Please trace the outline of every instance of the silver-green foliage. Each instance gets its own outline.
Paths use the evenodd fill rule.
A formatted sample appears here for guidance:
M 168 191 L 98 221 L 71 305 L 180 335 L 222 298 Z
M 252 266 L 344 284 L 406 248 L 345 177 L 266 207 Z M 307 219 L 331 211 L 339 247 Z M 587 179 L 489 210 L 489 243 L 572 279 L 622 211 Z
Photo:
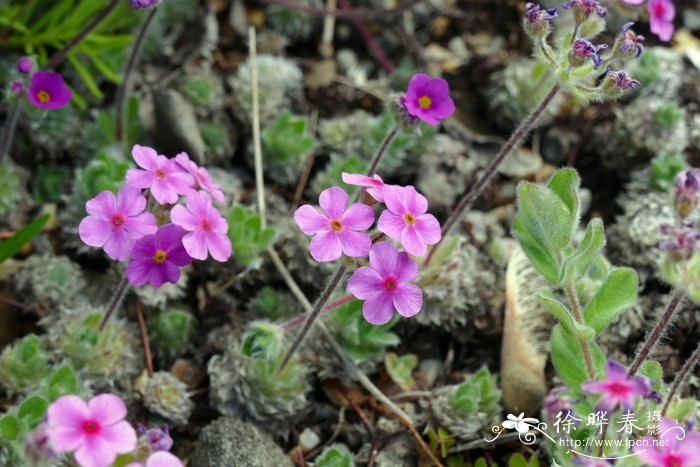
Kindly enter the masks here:
M 262 130 L 261 137 L 263 152 L 263 160 L 266 173 L 280 183 L 291 183 L 296 182 L 304 168 L 306 159 L 318 142 L 308 131 L 308 123 L 306 118 L 293 115 L 288 110 L 284 110 L 272 125 L 268 126 Z
M 240 206 L 234 206 L 227 216 L 229 228 L 228 234 L 233 246 L 234 256 L 235 261 L 244 266 L 257 266 L 261 261 L 260 254 L 273 243 L 277 233 L 275 229 L 271 227 L 263 227 L 261 216 L 254 211 L 246 209 Z

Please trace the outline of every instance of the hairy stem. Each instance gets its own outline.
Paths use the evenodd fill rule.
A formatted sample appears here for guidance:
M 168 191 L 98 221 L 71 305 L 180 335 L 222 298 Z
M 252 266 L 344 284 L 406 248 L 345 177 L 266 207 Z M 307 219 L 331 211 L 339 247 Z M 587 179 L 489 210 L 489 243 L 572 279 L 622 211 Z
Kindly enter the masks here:
M 137 62 L 141 47 L 147 31 L 155 16 L 159 8 L 155 6 L 150 12 L 141 27 L 131 50 L 125 71 L 122 83 L 118 90 L 115 100 L 116 115 L 115 118 L 116 123 L 115 128 L 115 141 L 121 142 L 123 135 L 123 109 L 125 98 L 129 90 L 130 78 Z
M 640 367 L 656 344 L 659 339 L 667 327 L 675 311 L 684 298 L 684 291 L 677 289 L 674 293 L 664 312 L 648 337 L 639 353 L 638 353 L 628 371 L 628 378 L 635 376 Z
M 574 317 L 578 323 L 583 324 L 583 318 L 576 292 L 572 282 L 566 286 L 566 292 L 574 313 Z M 595 371 L 594 367 L 589 343 L 583 340 L 579 340 L 584 356 L 588 372 L 591 379 L 595 379 Z
M 128 289 L 128 280 L 125 275 L 119 283 L 114 294 L 110 300 L 107 307 L 105 314 L 99 326 L 99 331 L 102 331 L 106 325 L 110 317 L 117 308 L 122 301 Z
M 2 138 L 0 141 L 0 163 L 2 162 L 6 153 L 8 153 L 11 147 L 17 121 L 22 107 L 18 101 L 11 109 L 4 125 L 2 133 Z
M 494 177 L 498 168 L 512 151 L 519 146 L 520 142 L 532 128 L 543 112 L 556 95 L 561 87 L 556 83 L 536 107 L 520 125 L 502 147 L 498 153 L 487 167 L 480 179 L 475 182 L 467 193 L 459 202 L 443 225 L 441 233 L 444 240 L 465 211 L 472 205 L 490 183 Z M 430 261 L 440 242 L 432 246 L 428 255 L 425 261 L 425 266 L 429 265 Z
M 661 416 L 664 417 L 675 394 L 683 383 L 688 375 L 696 366 L 700 361 L 700 344 L 694 351 L 677 374 L 666 397 L 666 399 L 661 412 Z

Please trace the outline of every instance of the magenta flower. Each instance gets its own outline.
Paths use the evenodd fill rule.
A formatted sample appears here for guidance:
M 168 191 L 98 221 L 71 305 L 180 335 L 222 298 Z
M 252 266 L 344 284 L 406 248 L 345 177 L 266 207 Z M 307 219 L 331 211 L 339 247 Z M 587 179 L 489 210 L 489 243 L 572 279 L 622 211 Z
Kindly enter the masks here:
M 168 282 L 176 284 L 180 277 L 180 268 L 191 263 L 192 259 L 186 252 L 182 242 L 185 231 L 179 226 L 172 224 L 167 224 L 159 229 L 154 235 L 147 235 L 136 241 L 131 253 L 131 258 L 126 269 L 126 276 L 133 285 L 140 286 L 148 282 L 153 288 L 159 288 L 163 283 Z
M 216 200 L 220 203 L 223 203 L 224 199 L 224 195 L 219 185 L 213 181 L 205 168 L 199 167 L 193 160 L 192 162 L 186 152 L 182 152 L 175 156 L 175 161 L 178 164 L 194 178 L 195 181 L 194 190 L 204 189 Z
M 32 62 L 31 61 L 28 57 L 22 57 L 18 60 L 17 65 L 17 67 L 18 71 L 22 74 L 27 74 L 31 73 L 33 66 Z
M 383 190 L 385 203 L 387 208 L 380 216 L 378 223 L 379 230 L 395 240 L 399 240 L 407 252 L 415 256 L 422 256 L 426 254 L 428 244 L 434 244 L 440 241 L 441 235 L 439 221 L 432 215 L 427 213 L 428 203 L 427 199 L 416 191 L 414 187 L 410 185 L 406 187 L 388 186 Z
M 323 262 L 332 261 L 344 254 L 350 257 L 359 257 L 366 256 L 370 250 L 372 242 L 369 235 L 358 231 L 368 229 L 374 222 L 374 211 L 370 206 L 360 203 L 353 204 L 346 209 L 349 198 L 345 191 L 338 187 L 334 186 L 323 191 L 318 198 L 322 214 L 310 205 L 301 206 L 294 212 L 294 218 L 297 224 L 304 234 L 314 236 L 310 243 L 310 254 L 316 261 Z
M 606 44 L 593 45 L 591 42 L 585 39 L 576 39 L 572 45 L 572 55 L 576 58 L 578 63 L 574 63 L 574 65 L 578 66 L 582 65 L 585 60 L 589 58 L 593 61 L 595 69 L 599 68 L 602 63 L 602 59 L 597 51 L 607 48 Z
M 404 252 L 399 253 L 396 247 L 389 242 L 379 242 L 372 247 L 369 253 L 369 267 L 359 267 L 348 280 L 348 288 L 355 297 L 365 301 L 363 305 L 363 314 L 366 320 L 372 324 L 379 325 L 389 322 L 393 316 L 395 308 L 403 317 L 411 317 L 418 313 L 422 306 L 422 291 L 418 286 L 408 283 L 418 278 L 418 265 Z
M 58 109 L 66 105 L 72 99 L 72 93 L 70 89 L 65 86 L 63 78 L 59 73 L 42 71 L 38 71 L 31 76 L 29 87 L 28 98 L 29 102 L 34 106 L 40 108 L 53 110 Z
M 20 96 L 24 91 L 24 85 L 21 81 L 17 80 L 15 80 L 11 82 L 10 89 L 12 93 L 18 96 Z
M 182 241 L 186 252 L 193 258 L 205 261 L 209 252 L 216 261 L 223 262 L 229 259 L 232 253 L 231 241 L 227 235 L 228 229 L 228 223 L 212 205 L 211 197 L 203 191 L 191 191 L 186 197 L 186 206 L 176 205 L 171 212 L 171 221 L 188 231 Z
M 675 15 L 675 6 L 671 0 L 649 0 L 648 5 L 647 5 L 650 17 L 650 26 L 651 32 L 655 34 L 663 41 L 669 41 L 673 35 L 674 31 L 674 26 L 673 22 Z
M 78 230 L 81 240 L 86 244 L 93 247 L 103 248 L 105 252 L 112 260 L 124 261 L 130 254 L 135 241 L 142 237 L 156 232 L 157 226 L 155 218 L 151 213 L 143 212 L 146 207 L 146 199 L 139 190 L 131 187 L 126 186 L 121 188 L 117 195 L 109 191 L 104 191 L 86 203 L 86 209 L 89 215 L 80 222 Z
M 169 452 L 165 451 L 156 451 L 149 456 L 146 462 L 145 467 L 183 467 L 184 465 L 181 460 L 174 455 Z M 126 467 L 144 467 L 144 465 L 138 462 L 134 462 L 127 465 Z
M 160 1 L 158 0 L 130 0 L 131 6 L 136 9 L 143 9 L 148 8 L 155 5 Z
M 626 367 L 612 360 L 608 360 L 605 371 L 607 379 L 599 381 L 586 381 L 581 384 L 581 388 L 584 392 L 603 395 L 598 405 L 599 409 L 611 412 L 619 405 L 627 409 L 631 409 L 635 397 L 650 397 L 653 393 L 648 379 L 639 375 L 628 380 Z
M 75 395 L 62 396 L 51 404 L 48 409 L 47 421 L 49 426 L 47 430 L 51 446 L 58 453 L 74 452 L 75 459 L 81 467 L 105 467 L 111 465 L 119 454 L 129 453 L 135 449 L 137 444 L 136 432 L 129 423 L 123 420 L 127 413 L 126 406 L 120 398 L 112 394 L 101 394 L 94 397 L 87 403 Z
M 140 423 L 137 426 L 137 430 L 140 436 L 142 436 L 146 439 L 149 446 L 152 451 L 169 451 L 173 444 L 173 440 L 169 433 L 169 429 L 167 424 L 160 428 L 148 428 Z
M 376 174 L 370 177 L 360 174 L 350 174 L 342 171 L 342 179 L 344 183 L 366 188 L 367 193 L 378 202 L 384 202 L 383 189 L 385 185 L 381 177 Z
M 424 74 L 416 74 L 410 80 L 406 94 L 403 100 L 403 104 L 410 115 L 426 122 L 431 125 L 437 125 L 439 121 L 452 115 L 455 111 L 455 105 L 449 94 L 449 87 L 446 80 L 439 78 L 431 78 Z
M 659 441 L 649 436 L 642 437 L 634 446 L 633 451 L 647 466 L 654 467 L 700 467 L 700 432 L 688 432 L 671 419 L 663 418 L 659 426 Z
M 135 145 L 132 150 L 132 155 L 137 164 L 144 170 L 136 169 L 129 169 L 126 174 L 126 184 L 141 189 L 149 189 L 158 203 L 163 204 L 173 204 L 177 202 L 180 195 L 186 195 L 194 185 L 194 178 L 182 169 L 178 163 L 162 155 L 158 155 L 153 148 Z

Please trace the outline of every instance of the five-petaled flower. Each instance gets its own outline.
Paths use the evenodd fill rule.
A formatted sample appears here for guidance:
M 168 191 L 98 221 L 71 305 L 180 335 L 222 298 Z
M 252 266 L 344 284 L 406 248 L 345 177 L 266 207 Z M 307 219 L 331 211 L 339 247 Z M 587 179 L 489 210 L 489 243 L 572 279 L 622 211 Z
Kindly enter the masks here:
M 185 249 L 192 258 L 203 260 L 207 259 L 208 251 L 215 260 L 221 262 L 228 260 L 232 253 L 232 247 L 231 242 L 227 234 L 228 230 L 228 223 L 221 215 L 217 209 L 213 207 L 211 197 L 204 191 L 191 191 L 186 195 L 186 206 L 178 205 L 174 206 L 171 212 L 171 221 L 188 231 L 182 241 Z
M 359 257 L 366 256 L 370 250 L 372 242 L 369 235 L 360 231 L 368 229 L 374 222 L 375 217 L 373 209 L 369 206 L 361 203 L 355 203 L 346 208 L 349 198 L 346 192 L 338 187 L 334 186 L 323 191 L 319 197 L 320 212 L 310 205 L 301 206 L 294 212 L 294 218 L 301 231 L 307 235 L 313 235 L 309 248 L 311 255 L 316 261 L 323 262 L 336 260 L 344 254 L 350 257 Z
M 156 289 L 166 282 L 176 284 L 180 277 L 180 268 L 191 263 L 192 259 L 186 252 L 182 242 L 185 231 L 179 226 L 172 224 L 167 224 L 159 229 L 154 235 L 146 235 L 135 242 L 131 254 L 131 259 L 126 268 L 126 276 L 133 285 L 141 286 L 147 282 Z
M 194 187 L 194 178 L 188 173 L 176 162 L 162 155 L 158 155 L 153 148 L 135 145 L 132 150 L 132 156 L 141 169 L 129 169 L 126 174 L 126 184 L 140 189 L 148 188 L 158 203 L 163 204 L 173 204 L 177 202 L 180 195 L 186 195 Z
M 342 179 L 344 183 L 366 188 L 367 193 L 378 202 L 384 202 L 383 189 L 385 185 L 381 177 L 376 174 L 371 177 L 360 174 L 350 174 L 342 171 Z
M 651 32 L 655 34 L 663 41 L 669 41 L 673 35 L 674 31 L 674 26 L 673 22 L 675 15 L 675 6 L 671 0 L 649 0 L 648 8 L 650 19 L 650 26 Z
M 407 252 L 415 256 L 424 256 L 427 252 L 427 246 L 439 242 L 441 238 L 440 225 L 436 218 L 431 214 L 427 214 L 428 203 L 427 199 L 416 191 L 414 187 L 409 185 L 405 187 L 393 186 L 386 186 L 383 191 L 384 199 L 387 209 L 380 216 L 378 223 L 379 230 L 395 240 L 399 240 Z
M 597 408 L 611 412 L 619 405 L 631 410 L 635 397 L 651 397 L 654 393 L 648 379 L 642 376 L 636 376 L 628 379 L 626 367 L 612 360 L 608 360 L 605 370 L 606 374 L 606 379 L 598 381 L 586 381 L 581 384 L 581 388 L 585 393 L 598 394 L 602 396 Z
M 418 266 L 405 252 L 399 252 L 395 246 L 388 242 L 380 242 L 372 246 L 369 255 L 369 265 L 358 268 L 348 280 L 348 289 L 357 298 L 365 301 L 363 305 L 363 315 L 370 324 L 380 325 L 389 322 L 393 316 L 394 310 L 405 317 L 412 317 L 422 309 L 422 290 L 417 286 L 410 283 L 418 277 Z
M 406 94 L 402 100 L 404 106 L 408 114 L 425 122 L 431 125 L 437 125 L 439 121 L 452 115 L 455 110 L 455 105 L 449 94 L 449 87 L 446 80 L 439 78 L 432 78 L 424 74 L 416 74 L 410 80 Z
M 155 233 L 157 229 L 156 218 L 150 213 L 144 212 L 147 202 L 140 190 L 127 186 L 123 186 L 116 196 L 111 191 L 104 191 L 86 203 L 86 208 L 89 215 L 80 222 L 78 230 L 81 241 L 90 246 L 103 248 L 107 255 L 114 260 L 122 261 L 129 257 L 135 241 L 144 236 Z
M 47 432 L 52 448 L 59 453 L 74 452 L 75 459 L 81 467 L 105 467 L 111 465 L 119 454 L 129 453 L 135 449 L 137 444 L 136 432 L 124 419 L 127 413 L 126 404 L 114 394 L 101 394 L 94 397 L 87 403 L 75 395 L 62 396 L 51 404 L 48 409 L 47 421 L 48 425 Z
M 175 155 L 175 162 L 178 164 L 194 178 L 195 182 L 194 189 L 196 190 L 203 189 L 209 193 L 214 199 L 220 203 L 223 203 L 224 199 L 224 195 L 219 185 L 212 180 L 208 172 L 205 168 L 199 166 L 193 161 L 189 157 L 185 152 Z
M 31 76 L 28 93 L 28 100 L 35 107 L 53 110 L 59 109 L 67 104 L 72 99 L 72 93 L 70 89 L 66 87 L 62 76 L 58 73 L 54 72 L 38 71 Z
M 654 439 L 650 436 L 645 436 L 635 444 L 633 451 L 644 464 L 651 467 L 700 467 L 700 433 L 687 431 L 687 427 L 682 427 L 672 420 L 663 418 L 659 424 L 659 440 Z
M 592 59 L 595 69 L 599 68 L 602 63 L 602 58 L 598 55 L 598 51 L 607 48 L 606 44 L 593 45 L 589 40 L 579 38 L 574 41 L 572 45 L 572 53 L 574 60 L 576 66 L 582 65 L 585 59 Z

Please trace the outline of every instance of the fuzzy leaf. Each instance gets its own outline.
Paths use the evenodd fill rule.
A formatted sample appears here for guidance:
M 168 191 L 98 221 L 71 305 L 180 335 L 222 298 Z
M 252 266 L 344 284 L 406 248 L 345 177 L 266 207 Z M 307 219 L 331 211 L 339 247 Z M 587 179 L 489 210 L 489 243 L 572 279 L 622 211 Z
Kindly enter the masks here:
M 19 420 L 13 415 L 4 415 L 0 420 L 0 434 L 5 438 L 11 441 L 17 440 L 20 434 L 21 428 Z
M 553 254 L 557 253 L 569 243 L 573 230 L 572 225 L 576 223 L 575 215 L 569 210 L 571 200 L 565 199 L 567 195 L 563 187 L 557 187 L 561 193 L 529 183 L 521 183 L 518 187 L 518 217 L 534 239 Z
M 414 386 L 415 382 L 412 376 L 412 372 L 416 368 L 418 361 L 417 357 L 412 354 L 405 355 L 400 357 L 393 352 L 388 352 L 385 356 L 385 366 L 388 373 L 392 380 L 400 387 L 407 392 L 409 390 Z
M 551 313 L 555 316 L 566 332 L 580 340 L 584 340 L 588 341 L 595 337 L 595 331 L 590 327 L 575 321 L 570 312 L 565 305 L 558 301 L 556 297 L 549 291 L 542 291 L 537 294 L 540 300 Z
M 647 360 L 639 367 L 638 373 L 648 378 L 652 383 L 655 386 L 659 385 L 663 380 L 663 371 L 662 367 L 660 363 L 654 360 Z
M 21 403 L 19 407 L 18 414 L 19 419 L 31 429 L 32 429 L 45 417 L 48 407 L 49 401 L 42 396 L 36 395 L 28 398 Z
M 51 402 L 64 395 L 71 394 L 77 394 L 79 389 L 77 376 L 71 367 L 67 365 L 65 365 L 58 368 L 50 377 L 48 381 L 46 393 Z
M 516 217 L 512 227 L 513 234 L 518 240 L 522 248 L 536 269 L 549 281 L 556 284 L 560 275 L 558 262 L 555 256 L 544 247 L 532 236 L 519 217 Z
M 552 360 L 557 372 L 564 382 L 567 385 L 578 390 L 583 381 L 590 379 L 580 341 L 566 333 L 561 325 L 556 325 L 553 329 L 551 339 L 551 348 Z M 593 363 L 596 373 L 600 373 L 603 369 L 605 365 L 606 359 L 605 355 L 595 343 L 591 341 L 590 345 Z
M 675 401 L 670 405 L 667 413 L 667 417 L 674 420 L 683 420 L 692 413 L 696 411 L 698 407 L 698 402 L 694 399 L 680 399 L 682 400 Z
M 38 234 L 49 219 L 50 218 L 49 213 L 33 221 L 33 222 L 16 233 L 11 237 L 0 244 L 0 263 L 13 256 L 27 243 L 33 239 Z
M 637 299 L 638 280 L 636 272 L 629 268 L 618 268 L 613 270 L 596 294 L 587 305 L 583 312 L 585 323 L 592 327 L 598 335 L 605 327 L 609 323 L 616 318 L 618 314 L 635 303 Z
M 593 262 L 597 258 L 598 254 L 605 244 L 605 237 L 602 219 L 596 218 L 589 221 L 583 239 L 570 256 L 564 261 L 562 270 L 563 274 L 562 283 L 568 283 L 573 280 L 577 280 L 582 277 Z
M 562 201 L 566 206 L 574 218 L 572 224 L 577 227 L 579 215 L 579 203 L 578 191 L 580 183 L 580 178 L 576 170 L 569 168 L 565 168 L 557 171 L 552 177 L 548 183 L 548 188 L 554 192 Z

